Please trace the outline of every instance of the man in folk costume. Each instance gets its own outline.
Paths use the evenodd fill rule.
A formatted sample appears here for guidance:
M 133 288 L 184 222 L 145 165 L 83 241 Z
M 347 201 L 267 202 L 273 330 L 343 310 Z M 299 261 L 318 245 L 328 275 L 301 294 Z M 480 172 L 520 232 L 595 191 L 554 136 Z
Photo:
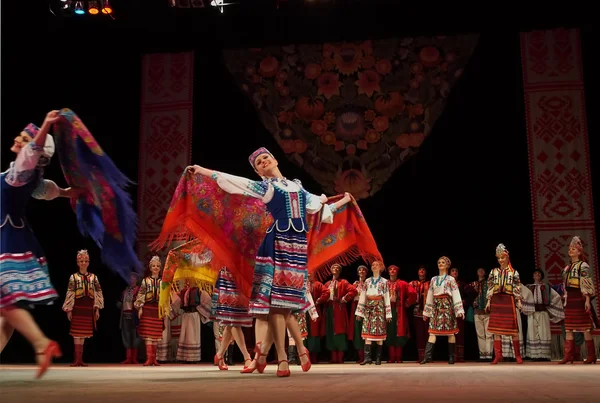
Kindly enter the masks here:
M 420 266 L 418 272 L 418 280 L 414 280 L 409 283 L 411 287 L 417 291 L 417 300 L 413 310 L 415 334 L 415 336 L 418 352 L 418 361 L 421 362 L 424 357 L 425 346 L 428 338 L 428 326 L 427 322 L 423 321 L 423 312 L 430 284 L 430 281 L 427 277 L 427 271 L 424 266 Z
M 564 297 L 565 329 L 566 333 L 564 347 L 564 357 L 560 364 L 564 364 L 569 361 L 573 362 L 574 358 L 574 332 L 582 332 L 584 336 L 587 352 L 587 357 L 583 364 L 595 364 L 597 359 L 595 347 L 591 332 L 595 326 L 593 309 L 591 303 L 591 298 L 595 296 L 595 289 L 592 277 L 592 273 L 591 269 L 586 261 L 583 251 L 583 246 L 579 237 L 575 236 L 571 241 L 568 252 L 571 262 L 563 271 Z
M 465 322 L 464 318 L 457 318 L 457 323 L 459 331 L 456 335 L 456 362 L 464 362 L 464 354 L 465 332 Z M 455 279 L 465 310 L 468 306 L 467 295 L 465 291 L 465 283 L 459 280 L 459 270 L 456 268 L 452 268 L 450 271 L 450 275 Z
M 346 304 L 354 299 L 357 293 L 356 288 L 344 279 L 340 279 L 340 275 L 342 267 L 338 264 L 334 264 L 331 268 L 332 280 L 328 281 L 324 286 L 324 291 L 319 300 L 319 304 L 325 304 L 324 313 L 326 317 L 326 342 L 327 348 L 331 353 L 331 363 L 343 363 L 343 355 L 347 348 L 348 313 L 347 312 Z
M 178 348 L 179 338 L 181 334 L 182 315 L 181 304 L 177 303 L 179 301 L 179 297 L 173 288 L 170 293 L 171 311 L 163 318 L 164 326 L 161 340 L 157 343 L 156 358 L 159 363 L 161 362 L 165 363 L 175 361 Z
M 545 275 L 544 271 L 540 269 L 536 269 L 533 274 L 534 283 L 526 286 L 533 295 L 534 311 L 528 318 L 527 340 L 526 347 L 526 357 L 538 361 L 551 361 L 551 343 L 552 337 L 550 323 L 558 323 L 564 320 L 564 312 L 560 295 L 555 291 L 545 279 Z
M 358 359 L 357 363 L 362 363 L 364 360 L 364 340 L 362 337 L 362 325 L 361 318 L 356 316 L 356 312 L 361 293 L 365 286 L 369 269 L 364 265 L 360 265 L 357 269 L 358 280 L 354 281 L 353 285 L 357 290 L 357 294 L 354 298 L 350 310 L 350 319 L 348 329 L 348 340 L 352 341 L 355 349 L 358 353 Z
M 318 317 L 315 321 L 310 320 L 310 312 L 306 312 L 307 317 L 306 321 L 308 333 L 306 341 L 306 346 L 310 352 L 310 359 L 311 363 L 318 363 L 318 354 L 321 350 L 321 340 L 325 333 L 325 323 L 323 318 L 324 316 L 322 305 L 320 305 L 316 302 L 320 298 L 324 291 L 324 285 L 315 279 L 314 273 L 310 273 L 307 292 L 311 294 L 313 301 L 315 301 L 315 307 Z
M 471 294 L 474 299 L 473 303 L 474 315 L 474 320 L 478 343 L 479 355 L 479 361 L 492 361 L 493 341 L 493 335 L 488 331 L 488 327 L 490 315 L 485 309 L 487 302 L 487 298 L 488 284 L 485 269 L 479 268 L 477 271 L 478 280 L 471 283 L 465 288 L 467 294 Z
M 503 353 L 501 336 L 511 336 L 515 357 L 518 364 L 522 364 L 521 350 L 519 338 L 519 329 L 517 321 L 520 317 L 517 312 L 517 309 L 522 310 L 522 300 L 519 273 L 510 265 L 509 252 L 503 244 L 499 244 L 496 249 L 496 257 L 501 267 L 492 270 L 488 278 L 488 288 L 486 310 L 490 312 L 490 318 L 488 326 L 488 331 L 494 335 L 494 351 L 495 357 L 491 364 L 496 364 L 503 360 Z
M 388 284 L 390 296 L 392 315 L 392 321 L 388 324 L 387 331 L 386 345 L 388 346 L 388 363 L 402 363 L 402 350 L 408 341 L 410 335 L 407 309 L 417 301 L 417 292 L 405 281 L 398 279 L 399 268 L 393 265 L 388 268 L 390 277 Z
M 130 283 L 123 292 L 120 300 L 117 304 L 117 308 L 121 310 L 120 321 L 120 326 L 122 341 L 126 351 L 126 360 L 120 364 L 138 364 L 137 358 L 138 356 L 138 349 L 141 342 L 137 329 L 139 325 L 139 319 L 134 307 L 134 303 L 139 289 L 138 282 L 139 278 L 135 272 L 130 275 Z
M 85 339 L 93 337 L 93 332 L 96 327 L 96 323 L 99 318 L 99 310 L 104 308 L 104 300 L 102 290 L 98 279 L 96 275 L 88 272 L 89 260 L 89 255 L 87 250 L 80 250 L 77 254 L 77 263 L 79 267 L 78 272 L 70 275 L 67 293 L 62 309 L 66 312 L 71 324 L 70 329 L 70 333 L 74 340 L 74 362 L 70 366 L 79 367 L 85 367 L 88 365 L 83 362 L 83 348 Z

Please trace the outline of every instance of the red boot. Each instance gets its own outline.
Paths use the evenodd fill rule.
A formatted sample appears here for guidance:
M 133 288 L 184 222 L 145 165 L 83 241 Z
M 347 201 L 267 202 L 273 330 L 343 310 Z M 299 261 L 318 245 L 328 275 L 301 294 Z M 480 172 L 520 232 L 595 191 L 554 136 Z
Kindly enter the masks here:
M 138 353 L 138 349 L 136 348 L 132 349 L 131 350 L 131 364 L 139 364 L 138 359 L 137 361 Z
M 586 343 L 587 355 L 586 360 L 582 363 L 587 364 L 596 364 L 597 359 L 594 341 L 592 340 L 586 340 L 585 343 Z
M 564 343 L 564 355 L 563 359 L 557 364 L 565 364 L 570 361 L 572 365 L 574 359 L 573 354 L 574 347 L 575 343 L 574 340 L 565 340 Z
M 162 364 L 159 364 L 156 357 L 157 355 L 157 344 L 153 344 L 152 347 L 152 360 L 153 358 L 152 365 L 155 366 L 159 366 Z
M 520 341 L 517 339 L 513 339 L 513 345 L 515 356 L 515 357 L 517 364 L 522 364 L 523 362 L 523 360 L 521 356 L 520 347 Z
M 503 361 L 502 348 L 502 341 L 500 340 L 494 340 L 494 359 L 491 363 L 491 365 L 494 365 L 498 363 Z
M 119 364 L 130 364 L 132 363 L 131 356 L 132 350 L 128 348 L 127 350 L 126 348 L 126 359 Z
M 403 353 L 402 347 L 396 347 L 395 350 L 395 362 L 398 363 L 402 363 L 402 351 Z
M 83 351 L 83 344 L 75 344 L 74 347 L 74 362 L 69 366 L 74 367 L 87 367 L 88 365 L 84 363 L 82 359 Z
M 145 345 L 146 349 L 146 356 L 147 358 L 143 366 L 149 366 L 153 365 L 153 345 L 151 344 L 147 344 Z
M 364 349 L 362 349 L 358 351 L 359 359 L 357 362 L 358 363 L 360 363 L 364 361 Z
M 388 359 L 387 363 L 394 363 L 395 361 L 395 347 L 391 346 L 388 346 Z

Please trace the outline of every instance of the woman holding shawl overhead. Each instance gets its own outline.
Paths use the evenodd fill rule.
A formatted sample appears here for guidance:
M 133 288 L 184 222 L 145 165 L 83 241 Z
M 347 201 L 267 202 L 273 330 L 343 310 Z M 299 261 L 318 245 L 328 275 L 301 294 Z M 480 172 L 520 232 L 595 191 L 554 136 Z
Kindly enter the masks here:
M 25 216 L 27 204 L 32 196 L 37 199 L 50 200 L 60 197 L 76 197 L 80 192 L 70 189 L 61 189 L 52 181 L 43 179 L 43 169 L 50 161 L 55 149 L 53 137 L 48 133 L 51 127 L 59 118 L 59 111 L 51 111 L 47 115 L 41 129 L 30 123 L 15 139 L 11 149 L 17 156 L 15 161 L 11 163 L 9 169 L 1 174 L 1 211 L 0 224 L 1 230 L 0 269 L 0 353 L 4 348 L 16 329 L 33 345 L 39 367 L 37 378 L 42 377 L 54 358 L 60 357 L 62 353 L 58 344 L 48 339 L 40 329 L 27 309 L 34 305 L 49 304 L 58 297 L 49 277 L 48 269 L 44 253 L 28 224 Z

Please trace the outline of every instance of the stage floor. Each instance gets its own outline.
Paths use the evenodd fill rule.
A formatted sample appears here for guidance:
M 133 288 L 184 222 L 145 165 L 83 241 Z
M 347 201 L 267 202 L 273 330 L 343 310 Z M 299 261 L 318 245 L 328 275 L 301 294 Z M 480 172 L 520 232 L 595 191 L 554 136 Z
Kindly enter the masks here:
M 241 365 L 235 365 L 227 371 L 220 371 L 212 365 L 165 365 L 158 367 L 147 367 L 127 365 L 92 365 L 86 368 L 73 368 L 63 365 L 53 366 L 41 381 L 33 380 L 35 366 L 0 365 L 0 389 L 3 402 L 62 402 L 74 400 L 85 403 L 125 401 L 129 402 L 206 401 L 229 402 L 285 402 L 329 402 L 333 403 L 352 402 L 383 402 L 417 398 L 423 401 L 439 402 L 462 401 L 510 402 L 527 401 L 561 402 L 597 402 L 600 397 L 600 365 L 557 365 L 553 363 L 526 363 L 522 365 L 508 363 L 492 366 L 488 364 L 470 363 L 451 365 L 439 363 L 422 366 L 414 363 L 361 366 L 348 363 L 343 365 L 315 364 L 308 373 L 303 373 L 299 367 L 292 367 L 292 377 L 280 379 L 275 376 L 276 366 L 270 364 L 264 374 L 240 374 Z

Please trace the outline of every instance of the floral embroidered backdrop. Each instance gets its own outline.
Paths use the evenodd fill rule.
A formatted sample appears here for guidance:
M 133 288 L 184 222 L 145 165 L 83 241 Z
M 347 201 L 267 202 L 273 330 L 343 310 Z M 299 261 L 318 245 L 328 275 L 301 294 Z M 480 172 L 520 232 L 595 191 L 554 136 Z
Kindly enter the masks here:
M 366 198 L 378 191 L 398 167 L 410 156 L 416 153 L 442 111 L 452 87 L 460 76 L 477 43 L 478 35 L 401 38 L 371 41 L 280 46 L 260 49 L 229 50 L 224 53 L 228 68 L 255 105 L 263 123 L 274 136 L 288 157 L 303 168 L 320 183 L 327 194 L 352 193 L 356 199 Z

